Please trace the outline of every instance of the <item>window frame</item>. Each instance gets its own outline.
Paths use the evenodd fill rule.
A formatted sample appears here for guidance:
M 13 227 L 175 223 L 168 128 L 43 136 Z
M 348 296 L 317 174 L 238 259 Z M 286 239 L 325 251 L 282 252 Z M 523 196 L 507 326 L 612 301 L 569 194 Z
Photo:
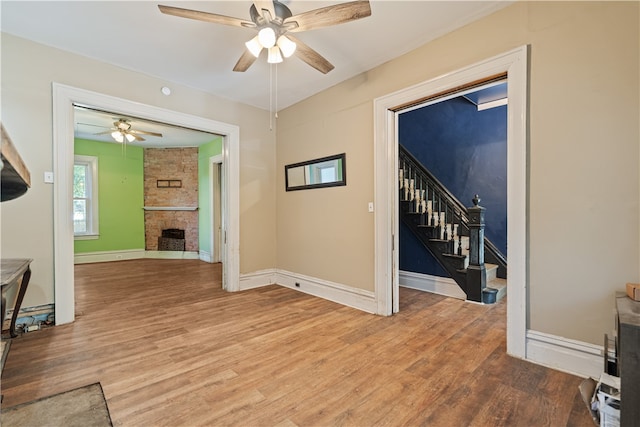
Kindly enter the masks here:
M 88 194 L 84 199 L 87 200 L 87 205 L 86 232 L 80 233 L 74 233 L 74 240 L 90 240 L 99 238 L 99 223 L 98 200 L 98 157 L 94 156 L 80 155 L 74 155 L 74 166 L 79 165 L 84 166 L 88 172 L 87 179 L 90 183 L 86 186 Z M 74 202 L 77 197 L 73 197 Z

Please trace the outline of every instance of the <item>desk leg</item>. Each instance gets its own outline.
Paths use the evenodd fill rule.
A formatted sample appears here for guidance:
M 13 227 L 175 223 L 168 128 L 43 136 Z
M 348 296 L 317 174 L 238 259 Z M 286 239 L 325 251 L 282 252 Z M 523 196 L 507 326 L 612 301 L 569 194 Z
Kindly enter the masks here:
M 30 266 L 23 275 L 17 297 L 15 306 L 12 314 L 11 321 L 9 328 L 10 336 L 14 339 L 17 335 L 15 328 L 16 322 L 22 302 L 24 297 L 30 280 L 31 273 Z

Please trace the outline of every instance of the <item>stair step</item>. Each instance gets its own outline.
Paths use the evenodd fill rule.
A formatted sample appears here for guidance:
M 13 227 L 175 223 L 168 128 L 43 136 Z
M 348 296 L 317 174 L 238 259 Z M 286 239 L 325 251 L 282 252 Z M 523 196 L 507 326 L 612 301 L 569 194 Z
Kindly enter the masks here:
M 496 278 L 487 282 L 487 288 L 497 289 L 496 302 L 499 301 L 506 296 L 507 292 L 507 279 Z
M 488 283 L 496 279 L 498 270 L 498 265 L 494 264 L 485 263 L 486 275 L 486 283 Z

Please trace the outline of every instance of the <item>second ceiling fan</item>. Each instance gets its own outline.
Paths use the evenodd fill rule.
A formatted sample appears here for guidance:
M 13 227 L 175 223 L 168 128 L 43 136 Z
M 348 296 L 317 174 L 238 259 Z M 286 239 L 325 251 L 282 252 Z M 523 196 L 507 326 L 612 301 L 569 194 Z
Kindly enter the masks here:
M 112 124 L 115 126 L 109 130 L 97 133 L 94 135 L 99 135 L 110 134 L 118 142 L 122 143 L 126 141 L 131 142 L 136 141 L 141 142 L 146 140 L 141 135 L 147 135 L 162 138 L 162 133 L 132 129 L 132 125 L 128 119 L 121 118 Z
M 239 27 L 251 28 L 257 31 L 257 35 L 246 43 L 246 48 L 233 70 L 241 72 L 246 71 L 255 61 L 264 48 L 268 53 L 268 62 L 273 63 L 282 62 L 282 56 L 288 57 L 294 54 L 310 66 L 325 74 L 332 70 L 334 66 L 320 54 L 298 39 L 291 35 L 292 33 L 321 28 L 348 22 L 370 16 L 371 12 L 369 1 L 355 1 L 333 5 L 294 15 L 287 6 L 276 0 L 266 0 L 262 1 L 254 1 L 249 10 L 250 20 L 235 18 L 207 12 L 161 5 L 158 6 L 161 12 L 166 14 L 203 21 Z

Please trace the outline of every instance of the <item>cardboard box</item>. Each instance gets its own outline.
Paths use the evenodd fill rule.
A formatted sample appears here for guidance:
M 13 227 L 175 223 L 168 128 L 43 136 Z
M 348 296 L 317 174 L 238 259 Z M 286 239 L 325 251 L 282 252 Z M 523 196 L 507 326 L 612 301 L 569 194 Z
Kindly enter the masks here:
M 602 427 L 620 427 L 620 378 L 603 372 L 594 388 L 590 407 L 592 417 L 595 423 Z M 581 387 L 581 394 L 590 391 L 593 384 L 592 382 Z
M 586 378 L 579 386 L 579 391 L 584 403 L 588 409 L 591 416 L 596 426 L 599 426 L 599 415 L 593 404 L 594 396 L 596 396 L 596 389 L 597 385 L 596 381 L 591 378 Z
M 640 301 L 640 283 L 627 283 L 626 286 L 626 292 L 629 297 L 630 298 L 636 301 Z

